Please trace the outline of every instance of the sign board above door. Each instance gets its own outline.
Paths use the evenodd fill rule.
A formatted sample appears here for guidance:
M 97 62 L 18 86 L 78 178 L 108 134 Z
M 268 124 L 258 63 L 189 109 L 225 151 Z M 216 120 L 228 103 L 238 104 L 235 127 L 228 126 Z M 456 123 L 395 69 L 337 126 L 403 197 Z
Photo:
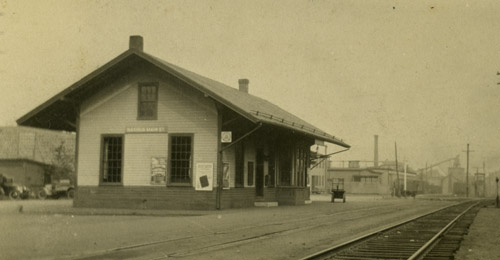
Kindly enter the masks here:
M 127 127 L 126 129 L 126 133 L 165 133 L 167 132 L 167 128 L 165 127 Z

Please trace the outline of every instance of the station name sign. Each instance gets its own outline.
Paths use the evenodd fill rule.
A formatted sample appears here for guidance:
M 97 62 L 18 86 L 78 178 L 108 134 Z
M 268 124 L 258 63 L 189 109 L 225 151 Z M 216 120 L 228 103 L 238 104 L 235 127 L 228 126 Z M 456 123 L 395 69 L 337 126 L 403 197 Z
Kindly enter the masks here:
M 127 127 L 126 129 L 126 133 L 165 133 L 167 132 L 167 128 L 165 127 Z

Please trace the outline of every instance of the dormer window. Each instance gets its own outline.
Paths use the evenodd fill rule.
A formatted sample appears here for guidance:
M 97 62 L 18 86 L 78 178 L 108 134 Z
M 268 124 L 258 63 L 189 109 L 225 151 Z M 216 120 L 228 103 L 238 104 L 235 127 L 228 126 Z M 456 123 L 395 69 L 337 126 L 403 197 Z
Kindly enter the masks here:
M 154 83 L 139 83 L 139 87 L 138 110 L 138 120 L 157 120 L 158 98 L 158 83 L 156 82 Z

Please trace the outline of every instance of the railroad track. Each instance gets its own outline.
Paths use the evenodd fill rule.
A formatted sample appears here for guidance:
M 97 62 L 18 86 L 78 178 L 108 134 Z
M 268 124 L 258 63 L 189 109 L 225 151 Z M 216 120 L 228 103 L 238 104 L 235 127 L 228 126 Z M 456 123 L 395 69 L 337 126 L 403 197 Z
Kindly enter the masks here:
M 79 259 L 83 260 L 94 259 L 107 259 L 117 255 L 116 259 L 126 258 L 127 254 L 133 255 L 137 251 L 155 246 L 166 246 L 183 241 L 187 244 L 196 244 L 201 240 L 208 240 L 217 237 L 214 242 L 207 246 L 184 248 L 180 247 L 175 250 L 168 253 L 164 256 L 150 258 L 146 257 L 143 259 L 161 259 L 177 257 L 187 257 L 205 253 L 211 251 L 219 250 L 233 246 L 237 246 L 267 239 L 273 239 L 280 236 L 311 229 L 322 228 L 332 228 L 324 223 L 326 219 L 337 218 L 342 219 L 342 216 L 356 213 L 361 214 L 364 212 L 375 212 L 383 210 L 377 214 L 385 214 L 393 209 L 395 205 L 384 205 L 382 206 L 375 206 L 346 211 L 337 211 L 313 215 L 309 214 L 300 216 L 296 218 L 263 223 L 253 226 L 243 226 L 236 229 L 224 230 L 217 232 L 208 232 L 204 234 L 194 235 L 187 235 L 182 237 L 125 245 L 120 247 L 91 252 L 86 252 L 70 255 L 59 256 L 57 259 Z M 232 238 L 231 233 L 246 232 L 245 238 Z M 261 229 L 265 227 L 267 231 L 263 233 L 250 234 L 252 230 Z M 303 225 L 303 223 L 318 223 L 316 224 Z M 223 242 L 215 242 L 220 239 Z M 372 217 L 375 213 L 370 213 Z
M 402 222 L 330 248 L 304 258 L 301 260 L 332 259 L 354 259 L 358 260 L 369 259 L 430 259 L 434 260 L 447 259 L 453 259 L 453 255 L 459 248 L 462 240 L 479 209 L 490 202 L 488 201 L 479 201 L 472 202 L 470 201 L 456 205 L 422 216 Z
M 320 230 L 326 230 L 338 227 L 339 223 L 351 223 L 395 211 L 395 205 L 388 205 L 371 207 L 346 211 L 331 211 L 320 214 L 304 214 L 297 218 L 263 223 L 252 226 L 242 226 L 236 229 L 214 231 L 209 229 L 205 232 L 190 234 L 179 237 L 170 237 L 166 239 L 135 244 L 131 243 L 117 248 L 113 248 L 96 251 L 90 251 L 58 256 L 57 259 L 77 259 L 86 260 L 109 259 L 142 259 L 155 260 L 171 258 L 202 259 L 206 256 L 223 255 L 225 251 L 233 253 L 241 248 L 253 248 L 253 245 L 261 245 L 266 241 L 272 241 L 286 237 L 291 239 Z M 295 256 L 304 255 L 297 251 L 296 255 L 288 257 L 293 259 Z M 362 214 L 353 218 L 353 213 Z M 337 221 L 329 221 L 332 217 Z M 278 252 L 276 258 L 281 257 Z M 238 258 L 236 253 L 233 258 Z M 415 215 L 419 211 L 413 211 Z

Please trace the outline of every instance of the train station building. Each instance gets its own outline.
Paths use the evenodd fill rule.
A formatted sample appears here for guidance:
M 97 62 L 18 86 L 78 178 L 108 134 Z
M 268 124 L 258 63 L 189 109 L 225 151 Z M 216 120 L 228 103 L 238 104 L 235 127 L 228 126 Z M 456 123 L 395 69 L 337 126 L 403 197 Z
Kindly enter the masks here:
M 131 36 L 129 49 L 27 114 L 18 120 L 19 125 L 77 132 L 77 189 L 74 201 L 74 207 L 140 208 L 155 209 L 218 209 L 259 205 L 300 205 L 309 202 L 308 175 L 310 148 L 316 142 L 328 142 L 342 147 L 349 148 L 341 139 L 326 133 L 288 112 L 265 100 L 249 94 L 249 80 L 243 79 L 239 80 L 237 89 L 171 64 L 148 54 L 143 51 L 143 39 L 139 36 Z

